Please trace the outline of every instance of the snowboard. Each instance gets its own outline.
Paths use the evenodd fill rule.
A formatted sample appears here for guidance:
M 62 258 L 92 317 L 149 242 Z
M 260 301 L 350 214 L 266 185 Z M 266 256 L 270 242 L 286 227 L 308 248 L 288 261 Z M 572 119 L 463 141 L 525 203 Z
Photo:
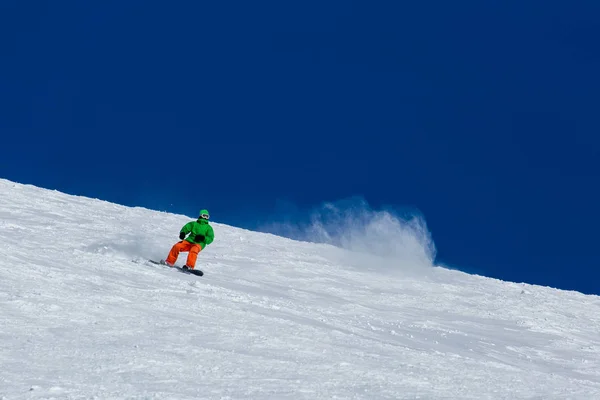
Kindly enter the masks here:
M 150 263 L 158 265 L 162 265 L 171 268 L 177 269 L 178 271 L 183 273 L 195 275 L 200 277 L 204 275 L 203 271 L 196 269 L 191 269 L 183 267 L 176 266 L 172 267 L 170 267 L 163 261 L 165 260 L 158 261 L 152 260 L 148 260 Z

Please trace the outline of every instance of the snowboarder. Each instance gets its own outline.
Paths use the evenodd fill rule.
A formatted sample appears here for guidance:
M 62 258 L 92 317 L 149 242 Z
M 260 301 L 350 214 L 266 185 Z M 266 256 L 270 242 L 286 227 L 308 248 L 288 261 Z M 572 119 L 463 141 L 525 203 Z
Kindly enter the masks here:
M 179 237 L 181 241 L 175 244 L 172 248 L 165 262 L 168 266 L 173 267 L 178 257 L 180 252 L 189 252 L 184 269 L 189 269 L 194 270 L 198 253 L 202 250 L 214 240 L 214 232 L 208 221 L 209 215 L 208 210 L 204 209 L 200 211 L 199 218 L 195 221 L 191 221 L 182 227 Z

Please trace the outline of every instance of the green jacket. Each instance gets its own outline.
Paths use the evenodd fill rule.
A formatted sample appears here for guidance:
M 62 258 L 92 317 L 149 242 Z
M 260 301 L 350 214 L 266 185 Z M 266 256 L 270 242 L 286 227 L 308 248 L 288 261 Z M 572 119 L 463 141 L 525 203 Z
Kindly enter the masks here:
M 206 220 L 202 219 L 198 219 L 197 221 L 192 221 L 183 226 L 180 232 L 188 235 L 185 240 L 189 242 L 201 245 L 203 250 L 207 245 L 213 242 L 214 238 L 214 233 L 213 229 Z M 196 239 L 196 235 L 203 235 L 205 240 Z

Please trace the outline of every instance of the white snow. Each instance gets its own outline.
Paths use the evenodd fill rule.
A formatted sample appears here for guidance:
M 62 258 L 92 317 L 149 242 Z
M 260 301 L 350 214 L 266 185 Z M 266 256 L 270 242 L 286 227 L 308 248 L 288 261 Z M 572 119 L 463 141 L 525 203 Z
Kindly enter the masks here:
M 394 262 L 354 253 L 329 246 L 306 243 L 214 223 L 216 241 L 199 255 L 198 265 L 206 274 L 201 279 L 165 267 L 143 264 L 144 258 L 164 258 L 188 217 L 129 207 L 0 180 L 0 399 L 587 399 L 600 399 L 600 297 L 550 288 L 505 282 L 436 267 L 400 265 L 393 269 L 380 267 Z M 181 255 L 178 264 L 184 264 L 186 254 Z

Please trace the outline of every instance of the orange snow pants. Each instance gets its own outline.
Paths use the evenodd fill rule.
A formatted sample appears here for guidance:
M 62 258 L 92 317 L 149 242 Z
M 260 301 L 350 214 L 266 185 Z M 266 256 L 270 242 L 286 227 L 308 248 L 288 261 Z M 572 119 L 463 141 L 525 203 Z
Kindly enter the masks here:
M 166 260 L 167 264 L 174 265 L 178 257 L 180 252 L 189 252 L 186 263 L 186 265 L 194 270 L 198 254 L 202 249 L 201 245 L 195 244 L 184 240 L 175 244 L 172 248 Z

